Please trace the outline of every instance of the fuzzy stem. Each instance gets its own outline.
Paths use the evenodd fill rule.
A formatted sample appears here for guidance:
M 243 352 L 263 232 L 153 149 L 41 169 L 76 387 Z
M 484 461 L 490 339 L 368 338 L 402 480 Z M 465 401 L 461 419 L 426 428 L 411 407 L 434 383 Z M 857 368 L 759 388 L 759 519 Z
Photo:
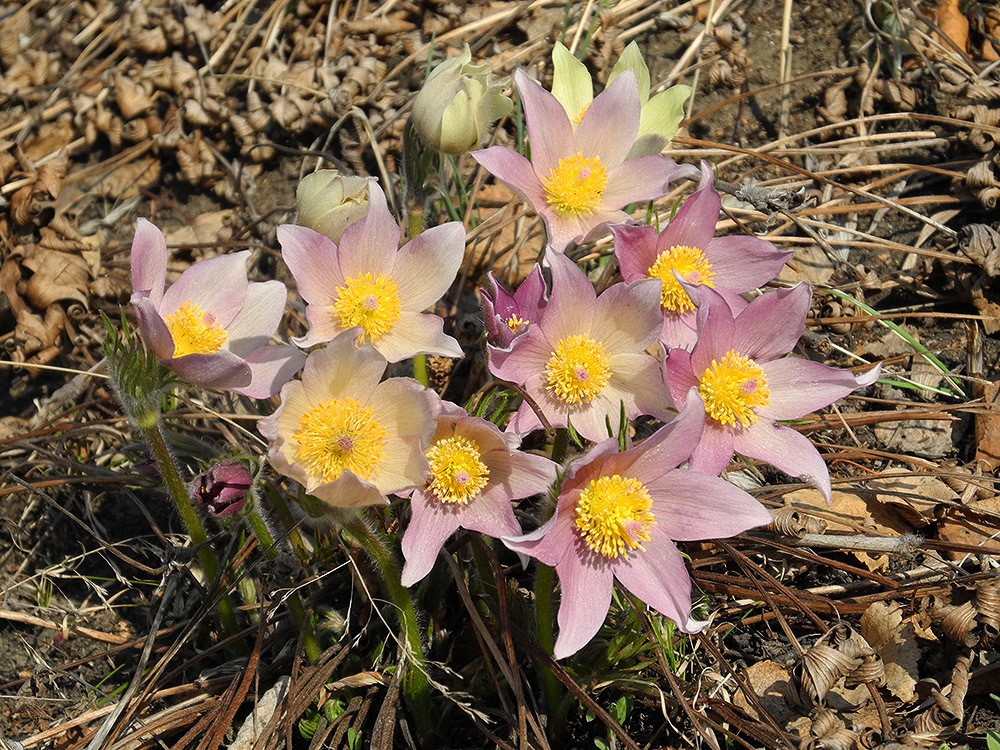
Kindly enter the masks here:
M 395 607 L 407 647 L 408 657 L 412 663 L 408 681 L 404 681 L 404 690 L 410 700 L 415 716 L 419 733 L 423 736 L 430 736 L 433 725 L 430 704 L 429 683 L 427 678 L 425 656 L 418 622 L 412 599 L 408 590 L 401 584 L 401 571 L 397 561 L 381 536 L 370 528 L 361 516 L 353 516 L 343 521 L 343 527 L 366 551 L 382 573 L 382 578 L 390 598 Z
M 179 471 L 164 437 L 158 416 L 142 415 L 137 421 L 151 450 L 167 489 L 197 550 L 198 555 L 207 580 L 214 582 L 218 577 L 219 565 L 214 551 L 208 542 L 208 537 L 200 518 L 191 501 L 188 489 L 180 475 Z M 228 637 L 233 636 L 240 631 L 234 606 L 228 595 L 222 593 L 216 605 L 219 613 L 224 635 Z

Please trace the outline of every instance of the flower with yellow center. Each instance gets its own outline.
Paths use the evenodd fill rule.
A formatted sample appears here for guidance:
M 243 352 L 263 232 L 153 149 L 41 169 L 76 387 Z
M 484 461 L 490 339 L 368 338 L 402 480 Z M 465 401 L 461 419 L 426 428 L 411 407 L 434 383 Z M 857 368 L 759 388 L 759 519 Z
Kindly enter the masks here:
M 337 299 L 332 307 L 343 328 L 360 327 L 363 332 L 362 341 L 372 343 L 390 331 L 400 318 L 400 302 L 397 285 L 394 281 L 383 274 L 362 273 L 356 277 L 348 278 L 343 286 L 336 288 Z
M 565 404 L 589 404 L 606 388 L 612 374 L 609 355 L 603 345 L 583 333 L 566 337 L 558 343 L 545 368 L 547 389 L 558 399 Z
M 644 550 L 642 543 L 650 540 L 650 528 L 656 524 L 652 510 L 652 499 L 646 487 L 634 478 L 622 477 L 616 474 L 611 476 L 603 476 L 591 481 L 581 493 L 575 507 L 575 524 L 585 544 L 593 551 L 608 558 L 628 558 L 628 551 L 632 549 Z
M 707 286 L 714 289 L 714 273 L 712 265 L 700 249 L 683 245 L 679 245 L 659 254 L 648 272 L 648 277 L 662 279 L 661 304 L 665 310 L 675 312 L 685 312 L 694 310 L 695 306 L 674 272 L 690 284 Z
M 559 159 L 558 166 L 550 171 L 548 179 L 543 182 L 547 204 L 561 217 L 575 217 L 593 214 L 600 203 L 607 183 L 607 173 L 599 157 L 584 157 L 581 151 L 571 156 Z
M 756 424 L 759 418 L 754 409 L 766 406 L 771 402 L 766 378 L 762 368 L 754 361 L 731 349 L 719 360 L 712 359 L 711 364 L 701 376 L 698 391 L 705 403 L 706 412 L 711 418 L 724 425 L 734 426 L 738 423 L 744 427 Z
M 440 440 L 433 444 L 426 454 L 431 474 L 427 487 L 441 502 L 465 504 L 479 495 L 488 482 L 490 473 L 489 469 L 481 459 L 481 450 L 475 442 L 463 437 L 451 437 Z
M 216 322 L 213 317 L 200 309 L 198 304 L 190 301 L 185 301 L 175 312 L 164 317 L 165 322 L 174 342 L 173 359 L 192 354 L 213 354 L 221 350 L 228 338 L 228 334 L 223 327 Z
M 372 479 L 384 462 L 384 446 L 387 432 L 372 408 L 365 407 L 353 398 L 330 399 L 314 407 L 301 416 L 298 430 L 291 437 L 298 446 L 295 456 L 311 473 L 323 482 L 333 482 L 344 471 L 350 471 L 364 480 Z
M 513 333 L 520 333 L 523 328 L 528 325 L 530 321 L 522 318 L 515 314 L 513 314 L 507 319 L 506 323 L 507 325 Z

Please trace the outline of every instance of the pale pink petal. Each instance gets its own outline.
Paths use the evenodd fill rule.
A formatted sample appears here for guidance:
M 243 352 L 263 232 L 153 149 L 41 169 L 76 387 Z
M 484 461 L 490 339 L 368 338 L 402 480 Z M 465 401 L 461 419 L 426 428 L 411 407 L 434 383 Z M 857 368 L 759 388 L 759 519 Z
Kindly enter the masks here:
M 524 436 L 534 431 L 542 428 L 543 426 L 537 415 L 531 407 L 526 403 L 522 403 L 515 415 L 508 424 L 506 429 L 513 434 L 520 436 Z M 561 419 L 556 419 L 553 424 L 551 416 L 546 415 L 546 418 L 550 420 L 550 426 L 557 427 L 566 427 L 565 416 Z
M 624 280 L 629 282 L 648 277 L 649 270 L 658 256 L 657 247 L 658 234 L 652 226 L 644 225 L 633 226 L 627 225 L 616 225 L 609 228 L 614 238 L 614 251 L 619 263 L 621 273 Z
M 697 170 L 693 165 L 678 164 L 672 159 L 656 155 L 651 155 L 625 161 L 608 173 L 608 179 L 602 200 L 602 207 L 610 209 L 623 207 L 631 203 L 658 199 L 666 193 L 670 182 L 680 178 L 697 175 Z
M 545 523 L 537 529 L 521 536 L 513 537 L 503 537 L 502 541 L 508 548 L 517 553 L 530 556 L 549 566 L 560 566 L 565 559 L 569 565 L 579 561 L 575 546 L 579 538 L 575 530 L 574 515 L 571 502 L 565 495 L 560 498 L 558 511 Z
M 668 388 L 678 410 L 685 407 L 688 390 L 699 385 L 699 381 L 692 368 L 690 352 L 680 349 L 670 349 L 664 367 Z
M 620 352 L 642 352 L 655 340 L 662 326 L 662 317 L 660 305 L 661 282 L 655 279 L 644 279 L 628 284 L 619 282 L 606 289 L 597 300 L 590 335 L 594 340 L 602 344 L 609 355 L 614 355 Z
M 334 508 L 357 508 L 374 505 L 383 505 L 388 503 L 388 499 L 384 496 L 376 486 L 359 478 L 350 471 L 343 471 L 337 479 L 331 482 L 310 487 L 306 485 L 306 491 Z M 310 475 L 310 482 L 315 481 Z
M 403 585 L 407 587 L 412 586 L 424 578 L 431 570 L 443 544 L 459 527 L 460 507 L 441 503 L 428 492 L 418 491 L 411 496 L 411 505 L 412 515 L 401 540 L 401 548 L 405 561 L 401 579 Z
M 389 362 L 396 362 L 422 354 L 459 358 L 465 355 L 455 338 L 443 333 L 443 319 L 436 315 L 404 311 L 400 312 L 400 318 L 390 331 L 375 340 L 372 344 Z
M 322 348 L 311 352 L 307 358 L 302 376 L 305 397 L 309 402 L 302 411 L 332 399 L 352 398 L 363 403 L 367 401 L 385 370 L 387 360 L 371 347 L 356 348 L 353 334 L 338 337 Z
M 793 357 L 787 357 L 762 364 L 770 395 L 770 404 L 756 409 L 760 416 L 775 420 L 797 419 L 843 398 L 862 386 L 850 371 L 827 366 L 820 363 Z
M 691 365 L 694 373 L 699 377 L 711 366 L 712 362 L 722 358 L 726 353 L 735 348 L 741 353 L 750 355 L 736 347 L 735 340 L 739 326 L 735 326 L 732 312 L 723 298 L 715 291 L 703 286 L 693 287 L 685 284 L 685 288 L 698 306 L 697 316 L 698 324 L 698 341 L 691 354 Z
M 794 252 L 781 252 L 771 243 L 757 237 L 745 236 L 728 236 L 711 240 L 703 249 L 710 260 L 715 274 L 714 282 L 717 287 L 723 288 L 739 293 L 750 291 L 776 278 L 787 261 L 794 256 Z
M 559 341 L 549 341 L 541 327 L 534 324 L 527 332 L 516 338 L 509 349 L 503 350 L 488 346 L 490 371 L 498 378 L 520 385 L 524 384 L 528 378 L 542 371 L 551 357 L 555 346 Z
M 597 302 L 597 297 L 592 283 L 574 261 L 560 254 L 550 254 L 548 258 L 552 276 L 552 292 L 548 303 L 542 315 L 538 328 L 542 330 L 551 350 L 564 339 L 573 335 L 590 333 Z M 532 335 L 530 330 L 518 341 Z
M 664 535 L 657 535 L 644 544 L 646 550 L 630 552 L 629 559 L 616 561 L 613 574 L 632 594 L 675 622 L 681 631 L 687 633 L 698 633 L 707 623 L 691 619 L 691 580 L 682 558 L 675 545 Z
M 431 438 L 436 428 L 437 411 L 435 394 L 413 379 L 399 377 L 388 379 L 377 385 L 369 399 L 362 403 L 373 408 L 380 422 L 391 435 L 402 437 L 414 437 L 425 447 L 429 446 Z
M 169 360 L 169 367 L 184 380 L 194 385 L 222 390 L 232 390 L 248 386 L 252 379 L 251 369 L 245 360 L 230 352 L 223 350 L 213 354 L 191 354 Z
M 706 422 L 702 437 L 692 454 L 690 464 L 691 470 L 710 475 L 720 475 L 726 468 L 734 456 L 734 430 L 721 425 L 709 417 Z
M 472 152 L 473 156 L 479 164 L 496 177 L 506 183 L 517 192 L 539 213 L 548 208 L 542 183 L 532 167 L 532 163 L 522 156 L 509 148 L 498 146 L 494 146 L 489 148 Z
M 235 253 L 217 256 L 196 262 L 187 268 L 176 282 L 165 291 L 159 312 L 165 317 L 175 312 L 185 302 L 196 303 L 201 311 L 213 317 L 215 322 L 225 328 L 232 322 L 244 304 L 248 286 L 246 266 L 250 251 L 242 251 Z
M 399 246 L 400 229 L 386 205 L 385 195 L 375 182 L 369 184 L 369 203 L 368 212 L 364 218 L 348 226 L 342 235 L 338 254 L 338 260 L 340 271 L 346 279 L 355 278 L 363 273 L 391 273 Z
M 791 351 L 805 331 L 805 323 L 812 296 L 811 285 L 801 282 L 796 287 L 769 292 L 752 301 L 748 307 L 738 315 L 733 335 L 733 347 L 739 352 L 752 359 L 762 362 L 777 358 Z
M 155 308 L 159 308 L 164 293 L 167 264 L 167 248 L 163 233 L 147 219 L 138 218 L 131 248 L 131 272 L 133 289 L 148 296 Z
M 752 528 L 767 525 L 773 520 L 770 512 L 750 495 L 721 478 L 686 470 L 675 470 L 648 484 L 647 488 L 654 499 L 654 515 L 657 521 L 656 531 L 675 541 L 691 541 L 730 537 Z
M 335 298 L 334 290 L 346 283 L 337 263 L 337 246 L 326 236 L 306 227 L 294 225 L 280 225 L 276 231 L 283 259 L 295 279 L 299 293 L 306 302 L 311 304 L 330 305 Z
M 693 311 L 678 313 L 671 311 L 664 311 L 662 326 L 659 335 L 659 339 L 667 349 L 680 349 L 691 351 L 697 342 L 696 317 Z
M 648 486 L 689 458 L 694 448 L 698 443 L 704 430 L 705 418 L 703 406 L 695 394 L 681 413 L 658 429 L 655 433 L 631 450 L 612 458 L 615 473 L 632 477 Z
M 510 497 L 499 487 L 494 486 L 486 490 L 479 496 L 473 499 L 464 507 L 460 517 L 461 527 L 497 538 L 516 536 L 521 533 L 521 528 L 515 517 Z
M 439 300 L 452 284 L 464 257 L 465 247 L 465 230 L 460 222 L 450 222 L 443 225 L 430 228 L 418 235 L 399 250 L 392 275 L 393 280 L 396 284 L 403 310 L 422 312 Z
M 674 217 L 670 219 L 660 235 L 657 247 L 657 253 L 668 252 L 673 246 L 686 246 L 696 248 L 704 251 L 714 236 L 721 208 L 721 200 L 714 187 L 714 177 L 708 164 L 704 160 L 701 164 L 701 180 L 698 189 L 684 201 Z
M 551 170 L 557 167 L 559 159 L 574 153 L 568 149 L 574 141 L 573 127 L 563 107 L 553 95 L 545 90 L 522 70 L 518 68 L 513 75 L 522 102 L 532 156 L 532 164 L 535 172 L 542 181 L 547 177 Z
M 252 380 L 248 386 L 233 389 L 238 393 L 253 398 L 264 399 L 274 395 L 303 367 L 306 357 L 305 353 L 291 346 L 275 345 L 263 346 L 247 355 L 245 359 L 251 370 Z
M 339 317 L 331 306 L 312 304 L 306 306 L 306 319 L 309 327 L 305 335 L 292 338 L 292 342 L 299 347 L 307 349 L 311 347 L 331 341 L 348 330 L 342 327 Z
M 641 106 L 634 71 L 626 71 L 615 79 L 607 88 L 592 101 L 576 130 L 575 149 L 581 152 L 584 157 L 598 157 L 605 168 L 609 170 L 622 164 L 638 133 Z M 534 140 L 531 141 L 534 159 Z
M 643 414 L 664 418 L 674 406 L 669 390 L 665 382 L 662 366 L 653 356 L 643 353 L 615 355 L 611 361 L 612 373 L 606 393 L 610 397 L 617 403 L 620 397 L 625 401 L 626 411 L 630 418 Z
M 824 461 L 816 449 L 807 438 L 791 428 L 762 420 L 755 425 L 734 434 L 733 443 L 736 452 L 772 465 L 790 476 L 801 478 L 814 486 L 822 492 L 826 500 L 830 500 L 831 484 L 828 470 Z
M 496 484 L 498 489 L 509 499 L 518 499 L 545 492 L 556 479 L 558 465 L 546 457 L 522 452 L 517 452 L 507 457 L 495 468 L 491 468 L 491 484 Z
M 604 621 L 610 606 L 614 578 L 611 570 L 603 561 L 591 562 L 578 559 L 575 554 L 566 556 L 556 568 L 561 588 L 561 598 L 557 618 L 559 630 L 554 649 L 554 658 L 559 659 L 572 655 L 588 643 L 599 630 Z
M 168 360 L 172 357 L 175 347 L 172 336 L 166 324 L 150 298 L 133 293 L 131 301 L 134 307 L 142 338 L 149 350 L 160 360 Z
M 264 282 L 250 282 L 243 307 L 226 329 L 228 337 L 226 347 L 238 356 L 245 356 L 265 345 L 271 340 L 282 318 L 287 298 L 287 290 L 282 282 L 274 280 Z

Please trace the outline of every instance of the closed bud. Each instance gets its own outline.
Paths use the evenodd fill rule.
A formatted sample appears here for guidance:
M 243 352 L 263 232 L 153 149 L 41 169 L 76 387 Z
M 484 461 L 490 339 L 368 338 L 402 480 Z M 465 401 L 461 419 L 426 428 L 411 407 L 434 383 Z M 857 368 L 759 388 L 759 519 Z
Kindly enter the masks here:
M 458 155 L 473 150 L 485 139 L 488 125 L 513 112 L 513 102 L 501 92 L 501 88 L 490 81 L 491 68 L 488 63 L 471 65 L 471 50 L 467 45 L 459 56 L 443 62 L 432 71 L 414 100 L 412 121 L 418 133 L 428 145 L 441 152 Z
M 212 516 L 221 517 L 236 515 L 245 505 L 252 482 L 252 478 L 249 468 L 240 460 L 224 460 L 215 464 L 207 471 L 195 477 L 191 485 L 191 496 L 193 504 L 197 507 L 204 507 Z
M 370 178 L 357 176 L 343 176 L 338 171 L 329 169 L 315 172 L 303 178 L 297 186 L 296 193 L 299 214 L 298 223 L 325 235 L 334 243 L 339 243 L 345 227 L 365 217 L 368 210 Z

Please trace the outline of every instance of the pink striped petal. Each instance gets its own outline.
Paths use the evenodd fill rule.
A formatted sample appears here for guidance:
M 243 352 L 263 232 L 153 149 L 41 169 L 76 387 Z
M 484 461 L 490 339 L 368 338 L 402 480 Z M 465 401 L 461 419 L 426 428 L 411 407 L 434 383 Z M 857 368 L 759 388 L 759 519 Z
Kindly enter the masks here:
M 167 248 L 163 233 L 147 219 L 138 218 L 131 248 L 131 272 L 133 289 L 149 298 L 155 308 L 159 308 L 165 289 L 167 262 Z
M 337 263 L 337 246 L 324 235 L 306 227 L 294 225 L 280 225 L 276 231 L 283 259 L 295 279 L 299 293 L 306 302 L 311 304 L 328 305 L 332 303 L 335 297 L 334 290 L 346 283 Z

